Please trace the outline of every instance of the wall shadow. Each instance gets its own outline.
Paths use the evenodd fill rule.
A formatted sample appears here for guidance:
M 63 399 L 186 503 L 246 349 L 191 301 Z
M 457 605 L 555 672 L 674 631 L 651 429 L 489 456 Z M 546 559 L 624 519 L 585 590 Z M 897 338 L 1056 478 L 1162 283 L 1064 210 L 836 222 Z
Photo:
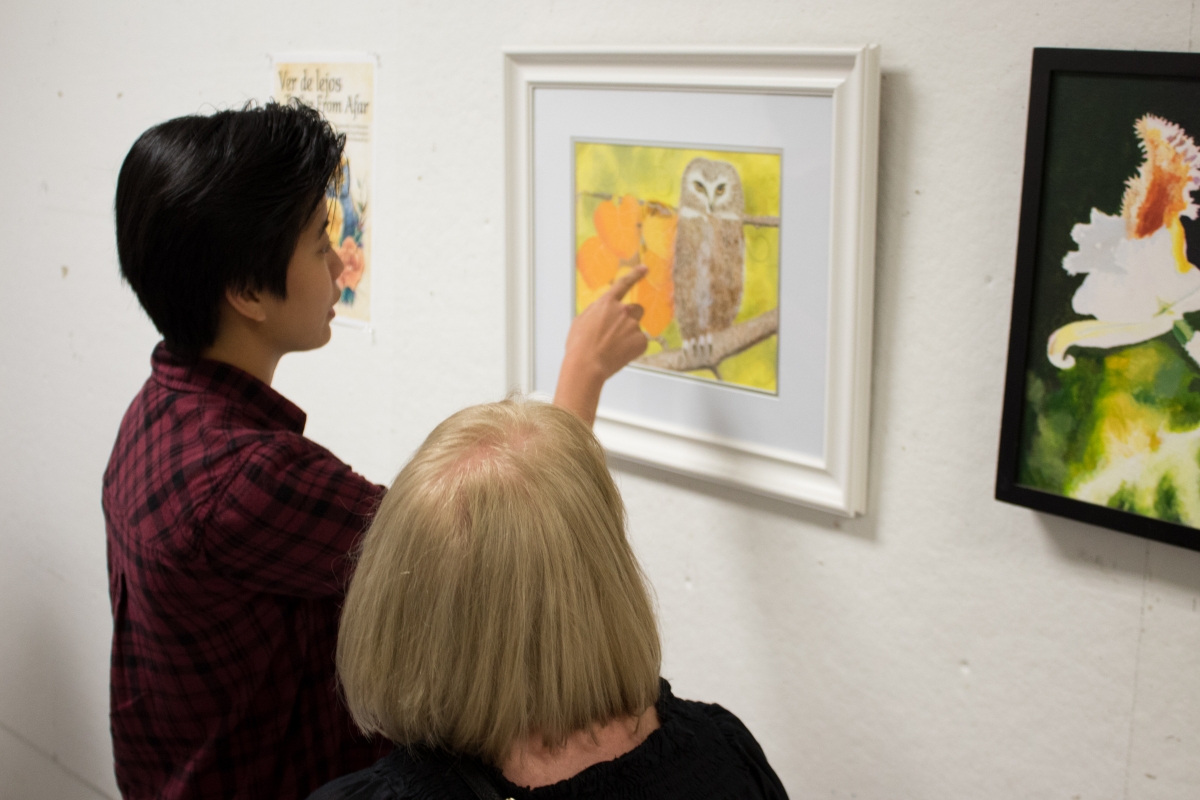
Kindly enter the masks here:
M 608 454 L 609 467 L 614 470 L 651 481 L 665 484 L 688 492 L 718 499 L 729 504 L 766 513 L 813 527 L 836 531 L 872 541 L 876 538 L 873 520 L 869 514 L 854 519 L 781 500 L 701 478 L 683 475 L 664 468 L 656 467 Z
M 1038 526 L 1054 546 L 1060 556 L 1069 561 L 1088 565 L 1101 570 L 1114 570 L 1130 576 L 1148 576 L 1156 581 L 1163 582 L 1185 591 L 1200 594 L 1200 552 L 1179 547 L 1043 512 L 1030 511 Z

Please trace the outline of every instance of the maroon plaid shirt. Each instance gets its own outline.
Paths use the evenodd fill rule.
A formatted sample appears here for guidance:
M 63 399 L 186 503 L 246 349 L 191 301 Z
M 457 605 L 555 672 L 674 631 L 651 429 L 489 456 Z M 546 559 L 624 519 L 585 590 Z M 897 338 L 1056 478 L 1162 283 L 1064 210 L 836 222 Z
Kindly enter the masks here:
M 300 798 L 330 779 L 370 764 L 387 748 L 359 737 L 336 694 L 334 660 L 338 612 L 349 570 L 348 554 L 384 492 L 304 435 L 305 413 L 265 384 L 235 367 L 214 361 L 182 362 L 160 344 L 152 356 L 152 373 L 124 417 L 104 479 L 103 495 L 114 628 L 111 670 L 111 720 L 118 785 L 126 798 Z

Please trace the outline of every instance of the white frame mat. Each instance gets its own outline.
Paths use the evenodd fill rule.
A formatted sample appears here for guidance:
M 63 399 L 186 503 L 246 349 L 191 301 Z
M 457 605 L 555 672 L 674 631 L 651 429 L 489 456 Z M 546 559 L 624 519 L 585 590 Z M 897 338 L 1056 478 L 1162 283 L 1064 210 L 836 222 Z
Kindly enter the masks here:
M 575 137 L 693 143 L 711 147 L 779 149 L 785 166 L 780 223 L 779 387 L 776 396 L 642 369 L 623 369 L 604 389 L 594 431 L 611 456 L 846 516 L 865 513 L 868 458 L 879 91 L 878 46 L 811 49 L 518 49 L 505 52 L 507 192 L 507 378 L 510 389 L 545 398 L 552 394 L 573 309 L 573 193 L 570 143 Z M 609 113 L 626 107 L 638 113 Z

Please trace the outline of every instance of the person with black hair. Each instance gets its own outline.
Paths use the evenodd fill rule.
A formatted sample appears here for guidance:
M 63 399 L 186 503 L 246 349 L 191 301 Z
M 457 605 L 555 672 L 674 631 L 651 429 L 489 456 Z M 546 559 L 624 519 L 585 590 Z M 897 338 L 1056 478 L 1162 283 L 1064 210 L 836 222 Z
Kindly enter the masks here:
M 327 236 L 326 189 L 338 174 L 344 141 L 317 112 L 304 106 L 273 104 L 175 119 L 150 128 L 136 141 L 121 167 L 115 199 L 120 270 L 164 339 L 151 356 L 152 373 L 124 416 L 104 478 L 103 495 L 114 628 L 111 670 L 111 724 L 117 780 L 124 798 L 302 798 L 319 785 L 372 763 L 390 744 L 361 737 L 337 697 L 334 669 L 337 615 L 351 568 L 349 555 L 385 492 L 303 435 L 305 413 L 269 386 L 281 356 L 327 343 L 342 265 Z M 591 423 L 604 381 L 646 348 L 638 307 L 620 301 L 644 271 L 620 277 L 609 292 L 573 321 L 554 401 Z

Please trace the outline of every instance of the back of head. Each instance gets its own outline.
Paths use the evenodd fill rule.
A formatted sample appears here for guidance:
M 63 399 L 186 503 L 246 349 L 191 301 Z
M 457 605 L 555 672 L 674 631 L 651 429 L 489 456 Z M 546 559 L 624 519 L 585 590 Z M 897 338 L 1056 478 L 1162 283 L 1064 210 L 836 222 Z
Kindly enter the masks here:
M 192 359 L 216 337 L 219 303 L 226 289 L 266 290 L 285 298 L 287 267 L 304 225 L 315 210 L 338 167 L 345 141 L 317 111 L 295 102 L 290 105 L 274 104 L 173 119 L 150 128 L 134 143 L 120 170 L 115 203 L 118 252 L 122 274 L 173 352 Z
M 438 426 L 396 478 L 366 536 L 343 611 L 337 654 L 339 674 L 351 712 L 364 731 L 382 733 L 399 744 L 430 744 L 499 761 L 516 739 L 537 732 L 549 743 L 562 742 L 569 733 L 624 715 L 639 713 L 657 700 L 660 646 L 645 581 L 624 535 L 624 507 L 605 465 L 602 449 L 586 425 L 570 412 L 547 404 L 512 400 L 464 409 Z

